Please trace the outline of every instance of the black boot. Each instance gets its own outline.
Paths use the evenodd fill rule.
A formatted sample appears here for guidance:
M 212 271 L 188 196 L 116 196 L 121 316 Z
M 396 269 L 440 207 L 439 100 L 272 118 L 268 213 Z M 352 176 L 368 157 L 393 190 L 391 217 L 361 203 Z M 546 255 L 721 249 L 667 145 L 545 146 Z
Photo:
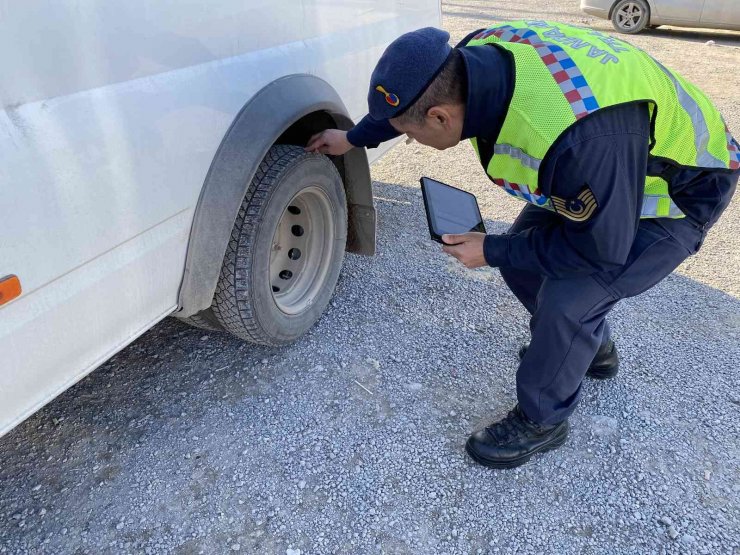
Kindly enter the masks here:
M 494 468 L 512 468 L 525 463 L 535 454 L 551 450 L 561 446 L 566 440 L 569 428 L 567 420 L 555 425 L 541 425 L 529 419 L 523 412 L 517 404 L 511 412 L 503 419 L 471 435 L 466 444 L 466 451 L 477 462 L 483 465 Z
M 606 344 L 601 346 L 597 352 L 585 376 L 595 379 L 606 379 L 611 378 L 617 375 L 619 367 L 619 359 L 615 344 L 611 339 Z M 519 358 L 522 359 L 529 346 L 528 344 L 521 347 L 519 351 Z

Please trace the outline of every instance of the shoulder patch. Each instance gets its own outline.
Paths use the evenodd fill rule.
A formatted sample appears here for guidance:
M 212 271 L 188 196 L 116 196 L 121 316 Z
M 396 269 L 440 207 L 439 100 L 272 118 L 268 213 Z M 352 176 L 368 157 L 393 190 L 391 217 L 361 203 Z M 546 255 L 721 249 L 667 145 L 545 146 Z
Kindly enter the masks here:
M 591 218 L 598 208 L 598 204 L 594 195 L 589 186 L 587 184 L 575 198 L 568 199 L 552 195 L 551 198 L 552 205 L 556 213 L 575 222 L 584 222 Z

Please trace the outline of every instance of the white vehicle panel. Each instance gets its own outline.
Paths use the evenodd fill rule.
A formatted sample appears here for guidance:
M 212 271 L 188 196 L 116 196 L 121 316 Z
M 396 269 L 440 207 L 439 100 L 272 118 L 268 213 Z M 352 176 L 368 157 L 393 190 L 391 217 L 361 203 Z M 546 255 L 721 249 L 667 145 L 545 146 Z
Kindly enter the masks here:
M 213 156 L 235 115 L 256 91 L 283 75 L 310 72 L 328 81 L 339 93 L 355 121 L 364 116 L 370 71 L 387 44 L 406 30 L 439 23 L 439 4 L 426 0 L 280 0 L 236 0 L 213 3 L 176 1 L 84 2 L 37 0 L 0 9 L 0 57 L 5 72 L 0 89 L 0 184 L 0 277 L 13 273 L 21 279 L 23 295 L 0 309 L 0 434 L 80 378 L 176 307 L 194 209 Z M 383 151 L 370 151 L 371 160 Z

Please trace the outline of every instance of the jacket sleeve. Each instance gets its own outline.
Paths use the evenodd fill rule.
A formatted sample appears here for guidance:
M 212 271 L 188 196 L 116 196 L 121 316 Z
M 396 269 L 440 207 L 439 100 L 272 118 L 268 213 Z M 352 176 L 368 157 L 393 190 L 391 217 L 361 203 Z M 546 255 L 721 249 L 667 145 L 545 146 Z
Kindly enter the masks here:
M 347 133 L 347 139 L 354 147 L 360 147 L 375 148 L 381 143 L 392 139 L 400 135 L 391 125 L 388 120 L 376 120 L 367 115 Z
M 574 198 L 588 186 L 596 200 L 597 206 L 591 217 L 579 223 L 558 214 L 543 226 L 530 228 L 514 234 L 488 235 L 484 242 L 484 254 L 487 262 L 494 267 L 508 266 L 556 278 L 596 273 L 611 270 L 624 264 L 636 235 L 642 203 L 649 142 L 649 129 L 643 132 L 627 132 L 593 137 L 577 143 L 564 150 L 553 163 L 552 186 L 553 194 L 563 198 Z

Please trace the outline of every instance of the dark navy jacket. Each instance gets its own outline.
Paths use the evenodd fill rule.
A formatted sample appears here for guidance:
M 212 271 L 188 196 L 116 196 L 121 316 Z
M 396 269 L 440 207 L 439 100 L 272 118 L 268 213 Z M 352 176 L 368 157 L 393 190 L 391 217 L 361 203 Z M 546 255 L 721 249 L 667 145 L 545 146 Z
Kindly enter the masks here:
M 557 278 L 612 270 L 624 264 L 633 243 L 639 223 L 646 174 L 668 178 L 672 198 L 694 226 L 707 227 L 713 225 L 731 199 L 739 173 L 696 170 L 680 170 L 649 156 L 650 122 L 647 104 L 630 104 L 599 110 L 567 131 L 548 154 L 540 169 L 540 188 L 543 195 L 573 198 L 588 184 L 599 206 L 591 218 L 583 222 L 575 222 L 562 217 L 559 224 L 528 229 L 515 234 L 488 235 L 483 243 L 486 262 L 495 267 L 508 266 Z M 496 47 L 461 48 L 466 63 L 468 82 L 463 139 L 474 137 L 494 144 L 501 128 L 512 93 L 514 79 L 513 60 L 507 51 Z M 399 135 L 387 121 L 378 122 L 367 117 L 347 134 L 352 145 L 372 147 Z

